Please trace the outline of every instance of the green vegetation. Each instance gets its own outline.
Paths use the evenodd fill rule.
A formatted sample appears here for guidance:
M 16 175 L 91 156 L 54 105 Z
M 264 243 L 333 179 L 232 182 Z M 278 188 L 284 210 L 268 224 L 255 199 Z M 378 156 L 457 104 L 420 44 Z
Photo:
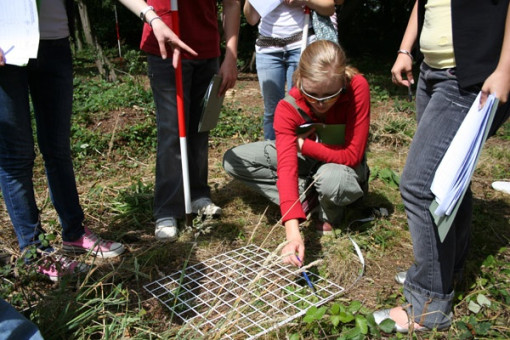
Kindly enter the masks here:
M 142 73 L 145 58 L 134 52 L 126 54 L 126 62 L 117 66 L 123 73 L 119 82 L 110 83 L 94 76 L 90 55 L 80 55 L 76 64 L 75 96 L 72 144 L 78 187 L 88 226 L 105 238 L 122 241 L 129 250 L 118 259 L 106 260 L 82 258 L 94 268 L 79 280 L 65 280 L 53 285 L 37 274 L 32 266 L 24 265 L 24 256 L 33 256 L 32 250 L 19 255 L 16 239 L 3 205 L 0 206 L 0 244 L 11 257 L 0 269 L 0 295 L 37 323 L 46 339 L 141 339 L 198 338 L 189 328 L 185 330 L 168 309 L 148 294 L 143 285 L 226 251 L 252 243 L 273 251 L 284 239 L 278 208 L 227 176 L 221 166 L 223 153 L 230 147 L 262 138 L 262 106 L 257 79 L 241 76 L 234 94 L 226 98 L 219 125 L 210 133 L 210 182 L 213 200 L 225 209 L 222 219 L 211 220 L 195 219 L 193 230 L 185 230 L 177 242 L 172 244 L 156 242 L 153 236 L 152 205 L 156 142 L 155 113 L 147 78 Z M 313 220 L 303 223 L 307 249 L 306 264 L 321 258 L 322 263 L 311 269 L 346 288 L 346 292 L 339 298 L 323 306 L 310 308 L 306 315 L 267 335 L 266 339 L 368 339 L 383 338 L 436 339 L 509 338 L 510 300 L 510 198 L 490 188 L 491 181 L 510 178 L 510 123 L 506 124 L 486 145 L 472 181 L 474 196 L 473 240 L 463 280 L 457 284 L 454 305 L 454 322 L 449 331 L 407 335 L 386 334 L 392 326 L 391 321 L 378 328 L 370 314 L 376 309 L 392 307 L 403 302 L 402 288 L 392 279 L 396 273 L 406 269 L 412 262 L 412 246 L 398 189 L 399 177 L 414 130 L 414 104 L 406 101 L 407 92 L 392 85 L 388 77 L 390 65 L 362 60 L 352 60 L 369 79 L 372 91 L 372 115 L 371 132 L 367 158 L 372 171 L 368 198 L 348 210 L 344 224 L 335 237 L 317 237 L 313 230 Z M 38 156 L 34 173 L 37 198 L 46 235 L 42 241 L 61 245 L 59 221 L 49 199 L 41 160 Z M 378 218 L 366 223 L 350 223 L 371 213 L 366 208 L 375 206 L 387 208 L 390 214 L 387 218 Z M 354 285 L 360 266 L 349 239 L 349 235 L 359 244 L 367 265 L 363 277 Z

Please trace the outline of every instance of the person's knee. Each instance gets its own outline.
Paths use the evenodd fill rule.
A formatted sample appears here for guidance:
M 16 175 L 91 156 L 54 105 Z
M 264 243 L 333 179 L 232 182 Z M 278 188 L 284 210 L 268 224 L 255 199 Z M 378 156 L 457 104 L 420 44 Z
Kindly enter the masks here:
M 247 168 L 246 163 L 247 156 L 246 151 L 247 151 L 245 145 L 241 145 L 230 149 L 226 151 L 223 157 L 223 168 L 227 173 L 235 178 L 240 178 Z
M 351 173 L 346 169 L 347 167 L 337 164 L 329 163 L 321 166 L 316 173 L 314 177 L 316 181 L 316 187 L 324 189 L 322 191 L 332 190 L 336 191 L 336 187 L 340 186 L 344 183 L 351 181 L 356 182 L 356 177 L 354 176 L 354 172 Z
M 342 206 L 350 204 L 363 196 L 363 191 L 358 181 L 356 174 L 354 170 L 345 166 L 336 164 L 325 164 L 319 168 L 315 176 L 315 187 L 317 191 L 323 199 L 327 198 L 337 205 Z
M 233 149 L 228 149 L 225 153 L 223 157 L 223 162 L 222 164 L 225 171 L 230 175 L 235 177 L 235 168 L 237 168 L 233 165 L 238 163 L 238 159 Z
M 404 169 L 404 170 L 401 176 L 399 186 L 400 194 L 403 200 L 406 201 L 411 199 L 411 197 L 415 196 L 415 193 L 413 189 L 415 186 L 413 183 L 413 176 L 409 176 L 409 172 Z

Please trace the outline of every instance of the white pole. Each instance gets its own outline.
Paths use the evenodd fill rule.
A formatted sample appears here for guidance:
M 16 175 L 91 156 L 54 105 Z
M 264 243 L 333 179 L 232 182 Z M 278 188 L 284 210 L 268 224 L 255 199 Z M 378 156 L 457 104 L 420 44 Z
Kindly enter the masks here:
M 307 45 L 308 41 L 309 22 L 310 20 L 310 11 L 308 7 L 305 7 L 304 11 L 305 11 L 304 27 L 303 28 L 301 46 L 301 52 L 299 53 L 303 53 Z
M 122 58 L 121 51 L 120 36 L 119 29 L 119 25 L 117 11 L 116 5 L 114 5 L 115 22 L 116 28 L 117 39 L 118 45 L 119 57 Z

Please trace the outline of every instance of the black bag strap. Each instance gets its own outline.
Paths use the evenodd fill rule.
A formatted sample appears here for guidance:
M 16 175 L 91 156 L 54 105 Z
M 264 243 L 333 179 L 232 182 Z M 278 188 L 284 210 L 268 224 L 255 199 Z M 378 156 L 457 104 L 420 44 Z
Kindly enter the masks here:
M 284 100 L 291 104 L 307 123 L 311 123 L 313 122 L 310 116 L 307 115 L 304 110 L 299 107 L 296 102 L 295 98 L 289 94 L 282 100 Z

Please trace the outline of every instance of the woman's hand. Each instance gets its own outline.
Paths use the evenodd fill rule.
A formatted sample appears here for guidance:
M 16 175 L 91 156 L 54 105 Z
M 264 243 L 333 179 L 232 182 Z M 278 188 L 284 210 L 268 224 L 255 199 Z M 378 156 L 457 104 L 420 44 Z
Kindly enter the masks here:
M 403 53 L 399 53 L 395 62 L 391 70 L 392 77 L 392 81 L 394 84 L 408 87 L 414 84 L 414 80 L 412 70 L 412 64 L 413 60 L 407 55 Z M 406 79 L 402 78 L 405 73 Z
M 4 66 L 5 64 L 5 58 L 3 50 L 0 47 L 0 66 Z
M 179 38 L 160 18 L 156 20 L 152 21 L 152 26 L 154 34 L 158 42 L 162 58 L 166 59 L 168 54 L 166 48 L 168 43 L 172 51 L 172 63 L 175 69 L 177 66 L 178 62 L 181 51 L 181 49 L 186 51 L 195 56 L 198 54 L 181 40 Z
M 304 133 L 297 135 L 296 141 L 298 152 L 301 152 L 305 139 L 306 139 L 315 132 L 315 128 L 311 128 L 310 130 Z
M 160 53 L 163 59 L 166 59 L 168 55 L 167 50 L 167 43 L 170 47 L 173 55 L 173 65 L 176 69 L 181 50 L 185 50 L 196 57 L 197 53 L 181 40 L 179 38 L 158 16 L 154 9 L 150 10 L 145 0 L 119 0 L 122 4 L 136 15 L 143 13 L 143 20 L 151 25 L 155 36 L 158 42 Z
M 286 255 L 283 260 L 284 263 L 294 265 L 301 268 L 302 262 L 305 256 L 305 248 L 304 243 L 299 230 L 299 221 L 296 219 L 292 219 L 285 222 L 286 236 L 288 243 L 281 251 L 282 256 Z M 295 254 L 297 254 L 301 260 L 299 261 Z
M 486 101 L 489 94 L 494 94 L 499 100 L 502 105 L 507 102 L 510 89 L 510 75 L 503 72 L 499 72 L 497 69 L 487 78 L 482 87 L 482 94 L 480 100 L 480 105 L 482 108 Z
M 234 87 L 236 82 L 238 73 L 237 69 L 236 60 L 233 58 L 225 58 L 221 65 L 220 69 L 218 73 L 222 78 L 222 82 L 219 89 L 218 96 L 224 96 L 227 90 Z

